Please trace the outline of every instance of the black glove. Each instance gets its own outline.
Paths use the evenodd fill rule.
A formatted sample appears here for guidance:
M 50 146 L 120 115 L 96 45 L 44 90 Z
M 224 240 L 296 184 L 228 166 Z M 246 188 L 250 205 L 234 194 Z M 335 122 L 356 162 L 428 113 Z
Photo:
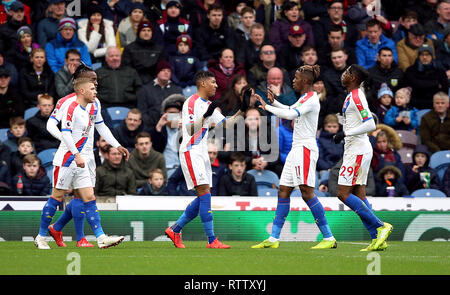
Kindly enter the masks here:
M 212 101 L 209 106 L 207 110 L 203 115 L 203 119 L 204 117 L 205 119 L 211 116 L 216 108 L 219 107 L 220 104 L 219 101 L 215 100 L 216 101 Z
M 337 144 L 338 144 L 344 139 L 345 135 L 346 134 L 342 131 L 340 131 L 334 135 L 333 138 L 334 142 Z
M 248 109 L 250 105 L 250 101 L 252 93 L 252 89 L 250 88 L 248 88 L 243 94 L 243 98 L 240 106 L 240 110 L 245 113 L 247 109 Z

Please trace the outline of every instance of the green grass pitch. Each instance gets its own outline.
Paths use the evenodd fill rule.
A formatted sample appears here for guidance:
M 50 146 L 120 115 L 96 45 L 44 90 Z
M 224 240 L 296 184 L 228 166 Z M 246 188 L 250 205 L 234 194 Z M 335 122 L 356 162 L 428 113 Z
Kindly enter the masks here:
M 66 275 L 74 254 L 80 258 L 80 274 L 85 275 L 366 275 L 376 261 L 380 275 L 450 275 L 450 245 L 445 242 L 388 242 L 389 246 L 387 250 L 382 252 L 359 252 L 368 242 L 339 242 L 337 249 L 317 250 L 309 249 L 316 243 L 308 242 L 282 242 L 279 249 L 253 249 L 249 247 L 257 242 L 246 241 L 225 241 L 233 247 L 229 249 L 206 249 L 206 243 L 197 241 L 185 241 L 186 249 L 176 249 L 171 242 L 132 242 L 128 241 L 110 249 L 88 248 L 76 248 L 74 242 L 68 242 L 66 248 L 58 248 L 54 242 L 49 242 L 52 250 L 38 250 L 32 242 L 0 242 L 0 275 Z

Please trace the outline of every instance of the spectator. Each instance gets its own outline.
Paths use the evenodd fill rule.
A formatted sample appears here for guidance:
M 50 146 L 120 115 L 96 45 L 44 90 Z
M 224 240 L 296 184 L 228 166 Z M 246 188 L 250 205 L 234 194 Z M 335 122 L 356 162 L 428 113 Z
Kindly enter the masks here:
M 33 49 L 40 48 L 40 45 L 34 42 L 33 38 L 33 34 L 31 30 L 28 26 L 21 26 L 17 31 L 17 41 L 15 47 L 14 55 L 13 56 L 14 64 L 20 69 L 28 67 L 31 63 L 30 61 L 31 53 Z
M 406 10 L 399 20 L 399 25 L 392 38 L 394 42 L 398 44 L 398 42 L 407 36 L 411 26 L 415 24 L 419 23 L 418 20 L 419 16 L 418 13 L 412 10 Z
M 376 196 L 383 197 L 402 197 L 410 195 L 406 186 L 402 180 L 402 174 L 399 168 L 392 165 L 389 165 L 384 167 L 379 171 L 377 175 L 378 181 L 376 184 Z
M 442 66 L 446 72 L 446 74 L 449 81 L 450 79 L 450 26 L 448 26 L 444 31 L 443 33 L 444 37 L 442 40 L 438 40 L 434 41 L 435 43 L 435 47 L 436 61 L 438 61 Z
M 217 0 L 199 0 L 201 1 L 197 1 L 196 0 L 194 5 L 193 3 L 191 9 L 186 8 L 186 11 L 191 11 L 192 13 L 191 14 L 190 21 L 194 30 L 197 29 L 203 24 L 208 22 L 208 17 L 207 17 L 209 9 L 211 6 L 217 3 L 221 2 Z M 185 6 L 189 4 L 189 2 L 194 2 L 194 1 L 183 1 L 185 2 Z
M 24 113 L 23 102 L 22 98 L 19 92 L 16 87 L 10 87 L 10 82 L 11 80 L 10 73 L 7 69 L 0 67 L 0 119 L 0 128 L 9 128 L 9 122 L 10 118 L 17 116 L 22 116 L 23 118 Z
M 11 158 L 11 168 L 10 166 L 11 175 L 16 175 L 16 174 L 21 172 L 23 167 L 23 159 L 26 155 L 30 154 L 34 154 L 34 144 L 30 137 L 23 137 L 18 140 L 18 147 L 16 152 L 11 152 L 10 156 Z
M 80 53 L 81 59 L 86 65 L 91 66 L 91 61 L 88 49 L 86 45 L 77 38 L 76 34 L 76 23 L 74 19 L 70 18 L 64 18 L 60 20 L 58 27 L 58 33 L 55 39 L 53 39 L 46 45 L 45 49 L 47 56 L 48 63 L 54 73 L 61 69 L 64 65 L 64 60 L 66 51 L 70 49 L 77 49 Z
M 220 109 L 221 107 L 221 112 L 225 117 L 233 115 L 236 111 L 242 101 L 241 97 L 242 89 L 249 84 L 245 76 L 241 74 L 236 74 L 231 80 L 227 88 L 224 92 L 220 100 L 221 104 Z
M 137 195 L 135 177 L 133 171 L 125 164 L 122 153 L 112 146 L 108 146 L 107 150 L 108 156 L 106 161 L 100 166 L 96 168 L 95 195 L 100 196 L 134 195 Z
M 43 19 L 39 21 L 37 28 L 37 39 L 38 43 L 42 48 L 46 48 L 47 43 L 56 38 L 58 34 L 59 28 L 59 24 L 60 20 L 64 18 L 66 11 L 66 7 L 65 0 L 50 0 L 47 10 L 48 16 Z
M 310 66 L 317 64 L 318 60 L 318 55 L 317 50 L 313 47 L 309 45 L 305 45 L 302 50 L 302 53 L 301 58 L 302 64 L 300 65 L 312 65 Z
M 255 24 L 256 11 L 251 7 L 250 6 L 246 6 L 241 10 L 240 15 L 240 19 L 238 24 L 236 27 L 232 26 L 230 26 L 231 28 L 235 30 L 236 40 L 236 44 L 241 44 L 245 42 L 246 41 L 250 40 L 250 35 L 252 26 Z M 245 1 L 241 1 L 241 5 L 243 2 L 245 5 Z M 239 3 L 236 7 L 237 10 L 239 6 Z M 227 18 L 230 19 L 230 16 Z
M 18 148 L 18 140 L 23 137 L 26 137 L 28 134 L 26 127 L 26 122 L 23 117 L 17 116 L 19 117 L 14 117 L 10 119 L 10 127 L 8 131 L 7 132 L 7 140 L 4 141 L 3 144 L 8 147 L 10 152 L 16 152 Z
M 417 133 L 419 124 L 417 113 L 418 110 L 409 106 L 411 90 L 410 88 L 400 88 L 395 94 L 395 105 L 388 110 L 384 119 L 384 123 L 390 126 L 396 130 L 407 130 L 412 132 Z
M 432 154 L 441 150 L 450 150 L 450 121 L 449 100 L 449 96 L 443 92 L 438 92 L 433 97 L 433 109 L 422 117 L 420 125 L 421 142 L 426 145 Z
M 22 2 L 15 0 L 5 0 L 1 2 L 0 7 L 0 25 L 6 23 L 8 18 L 8 17 L 14 15 L 10 12 L 14 12 L 20 10 L 21 10 L 24 15 L 26 19 L 26 24 L 31 24 L 31 10 L 29 6 L 22 3 Z
M 148 21 L 146 17 L 145 18 L 145 13 L 147 10 L 144 4 L 139 2 L 133 2 L 130 7 L 128 16 L 120 21 L 120 23 L 116 32 L 116 42 L 117 46 L 122 52 L 125 47 L 130 44 L 136 40 L 138 27 L 140 23 L 144 21 Z
M 347 61 L 348 57 L 344 49 L 336 49 L 331 52 L 331 59 L 333 66 L 332 68 L 326 68 L 323 72 L 322 76 L 326 88 L 327 98 L 324 104 L 325 115 L 330 114 L 342 113 L 342 107 L 345 99 L 347 95 L 346 89 L 342 86 L 341 79 L 342 74 L 346 70 L 348 66 Z
M 146 132 L 140 132 L 136 137 L 136 142 L 135 149 L 131 152 L 130 157 L 128 162 L 129 166 L 133 171 L 135 175 L 136 181 L 136 186 L 138 189 L 145 185 L 148 179 L 149 171 L 155 168 L 159 168 L 163 171 L 164 179 L 167 179 L 167 174 L 165 160 L 163 155 L 152 148 L 152 143 L 150 134 Z
M 137 134 L 143 131 L 142 114 L 140 110 L 136 108 L 132 108 L 128 113 L 127 116 L 112 132 L 114 136 L 121 145 L 128 149 L 131 152 L 135 147 L 136 142 L 135 142 Z
M 161 19 L 157 20 L 157 27 L 154 32 L 162 36 L 162 44 L 164 48 L 166 56 L 172 56 L 176 54 L 177 50 L 176 44 L 177 38 L 183 34 L 187 34 L 192 36 L 192 27 L 189 21 L 181 16 L 182 7 L 179 1 L 175 1 L 171 0 L 166 2 L 166 15 Z
M 388 112 L 392 105 L 394 95 L 390 88 L 386 85 L 388 84 L 383 83 L 380 88 L 378 92 L 378 96 L 376 104 L 377 105 L 377 109 L 376 114 L 380 123 L 384 123 L 388 124 L 385 121 L 385 116 L 387 112 Z
M 50 194 L 52 186 L 50 180 L 46 174 L 45 170 L 40 164 L 40 160 L 35 154 L 29 154 L 23 157 L 23 168 L 13 177 L 12 182 L 12 191 L 13 195 L 36 196 L 46 196 Z M 17 184 L 19 177 L 22 179 L 23 184 L 23 188 L 21 194 L 17 188 Z
M 285 0 L 272 0 L 270 1 L 263 1 L 261 5 L 258 7 L 256 15 L 256 22 L 257 22 L 264 25 L 266 31 L 269 32 L 272 26 L 273 22 L 274 22 L 280 18 L 280 12 L 282 8 L 283 3 L 287 1 Z
M 12 5 L 8 8 L 8 12 L 10 15 L 5 23 L 0 24 L 0 50 L 6 53 L 7 57 L 12 60 L 14 59 L 14 55 L 16 46 L 16 42 L 18 41 L 17 33 L 18 29 L 28 24 L 25 18 L 24 9 L 24 5 L 20 2 L 16 0 L 12 2 Z
M 202 23 L 198 29 L 194 30 L 194 37 L 197 58 L 198 57 L 201 61 L 206 62 L 212 59 L 219 59 L 222 48 L 229 48 L 234 49 L 235 44 L 234 31 L 228 27 L 226 19 L 224 17 L 224 11 L 222 6 L 218 4 L 213 4 L 209 6 L 207 16 L 209 22 Z
M 169 194 L 165 178 L 163 173 L 161 169 L 157 168 L 153 169 L 149 172 L 148 182 L 143 186 L 141 192 L 140 190 L 139 195 L 150 196 L 166 196 Z
M 320 63 L 321 67 L 332 67 L 331 56 L 331 51 L 339 49 L 344 48 L 346 53 L 348 57 L 347 60 L 348 64 L 357 64 L 356 54 L 353 46 L 349 46 L 348 43 L 345 43 L 345 34 L 342 27 L 339 25 L 334 25 L 330 27 L 328 32 L 327 37 L 328 42 L 319 48 L 318 53 Z
M 154 41 L 154 29 L 152 24 L 148 21 L 142 21 L 138 27 L 136 40 L 126 46 L 123 52 L 122 61 L 124 65 L 134 68 L 138 72 L 143 84 L 149 83 L 150 81 L 154 79 L 157 74 L 156 69 L 158 62 L 163 59 L 163 47 Z
M 305 41 L 306 35 L 302 27 L 297 25 L 292 25 L 289 32 L 288 39 L 288 43 L 283 46 L 278 53 L 280 66 L 284 68 L 289 73 L 289 77 L 291 80 L 295 76 L 295 72 L 302 63 L 301 59 L 303 47 L 305 46 Z
M 380 7 L 377 15 L 376 6 L 375 0 L 362 0 L 353 5 L 349 8 L 347 12 L 347 16 L 350 22 L 354 23 L 359 31 L 362 38 L 370 32 L 367 29 L 367 23 L 370 22 L 375 21 L 379 23 L 381 29 L 383 29 L 386 33 L 391 34 L 392 32 L 392 28 L 391 24 L 387 18 L 382 7 Z
M 434 46 L 432 40 L 425 37 L 425 30 L 421 24 L 415 24 L 411 25 L 409 30 L 404 38 L 398 42 L 396 46 L 398 54 L 398 61 L 400 69 L 404 71 L 409 67 L 414 64 L 418 56 L 418 48 L 424 44 L 428 44 L 433 50 L 433 58 L 434 56 Z
M 170 95 L 175 93 L 182 94 L 182 89 L 171 82 L 171 69 L 170 65 L 167 61 L 163 60 L 158 63 L 156 71 L 157 77 L 152 81 L 144 85 L 137 95 L 138 96 L 137 103 L 137 108 L 141 111 L 145 130 L 149 130 L 154 127 L 155 127 L 161 115 L 161 107 L 162 101 Z
M 193 54 L 192 47 L 192 40 L 190 36 L 186 34 L 182 34 L 177 38 L 176 45 L 178 50 L 174 55 L 169 57 L 169 62 L 171 66 L 172 72 L 171 78 L 174 83 L 175 84 L 184 89 L 191 86 L 195 86 L 195 82 L 194 79 L 195 73 L 202 69 L 203 66 L 199 59 Z
M 274 45 L 269 44 L 262 44 L 259 54 L 259 61 L 253 66 L 250 69 L 247 73 L 247 77 L 249 84 L 255 87 L 261 82 L 266 80 L 268 71 L 273 67 L 278 66 L 283 72 L 283 78 L 286 83 L 290 83 L 289 79 L 289 75 L 287 71 L 278 64 L 277 60 L 277 56 Z
M 438 174 L 434 169 L 429 166 L 430 158 L 431 154 L 428 149 L 426 145 L 421 144 L 416 147 L 412 156 L 413 163 L 406 167 L 405 183 L 410 193 L 411 193 L 419 189 L 439 189 L 441 188 Z
M 38 96 L 38 103 L 37 107 L 39 111 L 32 117 L 27 120 L 26 128 L 28 132 L 28 136 L 33 140 L 36 152 L 36 154 L 46 149 L 53 148 L 58 148 L 60 141 L 52 136 L 47 130 L 46 126 L 49 118 L 52 112 L 54 105 L 54 101 L 53 97 L 48 94 L 43 94 Z
M 14 64 L 12 62 L 14 61 L 8 62 L 11 60 L 6 60 L 3 52 L 1 50 L 0 52 L 0 68 L 6 69 L 9 73 L 10 77 L 10 85 L 14 86 L 18 86 L 19 82 L 18 72 Z
M 234 53 L 232 49 L 228 48 L 221 49 L 220 57 L 218 61 L 214 60 L 210 60 L 207 65 L 210 72 L 214 73 L 217 85 L 218 85 L 216 92 L 214 96 L 209 98 L 209 100 L 217 100 L 221 98 L 223 92 L 225 91 L 233 77 L 238 74 L 242 75 L 246 75 L 245 69 L 243 64 L 239 62 L 235 62 Z
M 12 185 L 11 176 L 8 167 L 5 162 L 1 161 L 0 162 L 0 194 L 3 196 L 7 196 L 11 195 L 11 183 Z
M 361 39 L 356 42 L 356 53 L 358 64 L 368 69 L 375 65 L 376 61 L 376 57 L 378 53 L 380 48 L 387 47 L 392 49 L 394 60 L 396 62 L 398 62 L 397 52 L 394 41 L 385 36 L 382 32 L 381 23 L 374 19 L 366 22 L 366 28 L 367 36 Z
M 433 58 L 433 48 L 427 44 L 423 44 L 418 50 L 418 57 L 415 63 L 406 70 L 403 81 L 403 86 L 409 86 L 412 88 L 411 101 L 411 106 L 420 109 L 432 109 L 432 96 L 439 91 L 448 92 L 448 79 L 444 70 L 440 68 L 436 61 Z
M 107 148 L 109 145 L 103 137 L 99 135 L 98 139 L 96 141 L 96 147 L 97 147 L 94 151 L 94 156 L 95 162 L 97 167 L 103 164 L 106 158 L 107 160 L 108 156 L 108 152 Z
M 323 127 L 324 118 L 325 118 L 327 114 L 327 105 L 326 107 L 327 99 L 327 94 L 325 85 L 323 80 L 324 80 L 322 75 L 319 75 L 319 76 L 313 84 L 313 89 L 317 94 L 319 98 L 320 106 L 319 118 L 318 123 L 318 129 L 324 128 Z
M 437 16 L 438 17 L 434 17 L 424 24 L 427 31 L 428 36 L 434 40 L 443 39 L 443 33 L 445 29 L 450 23 L 450 0 L 443 0 L 438 3 L 436 8 Z
M 178 154 L 178 146 L 181 133 L 180 131 L 181 127 L 181 113 L 183 104 L 186 98 L 183 94 L 171 94 L 161 102 L 161 113 L 162 115 L 155 127 L 151 129 L 150 133 L 153 140 L 153 148 L 164 155 L 166 162 L 166 167 L 168 178 L 170 178 L 171 174 L 180 166 L 180 162 Z
M 315 41 L 311 25 L 305 21 L 303 19 L 300 14 L 298 3 L 291 1 L 287 1 L 283 3 L 281 8 L 280 15 L 281 16 L 279 20 L 274 21 L 270 29 L 269 37 L 271 42 L 274 46 L 278 53 L 284 45 L 288 44 L 288 37 L 291 24 L 292 25 L 298 25 L 302 27 L 306 35 L 305 43 L 312 46 L 315 46 Z
M 277 97 L 277 101 L 287 106 L 291 106 L 297 101 L 297 97 L 292 87 L 288 84 L 283 82 L 283 73 L 281 69 L 277 67 L 272 67 L 268 72 L 266 81 L 261 82 L 255 90 L 255 92 L 263 98 L 266 103 L 269 103 L 267 96 L 268 89 L 274 93 Z
M 319 158 L 317 162 L 317 169 L 319 172 L 324 171 L 330 171 L 333 166 L 342 158 L 344 151 L 344 147 L 342 143 L 338 144 L 334 144 L 333 136 L 339 131 L 340 127 L 338 117 L 334 114 L 330 114 L 325 117 L 323 125 L 324 125 L 323 130 L 321 130 L 318 140 L 319 154 Z
M 88 18 L 86 19 L 81 19 L 78 23 L 78 39 L 87 46 L 91 59 L 92 63 L 103 62 L 105 57 L 107 48 L 111 46 L 116 46 L 116 42 L 114 29 L 112 20 L 104 19 L 102 9 L 97 5 L 89 5 Z
M 387 47 L 382 47 L 379 51 L 376 64 L 372 67 L 368 69 L 370 75 L 373 82 L 373 92 L 378 91 L 383 83 L 387 84 L 387 85 L 393 92 L 397 91 L 402 83 L 403 76 L 403 72 L 398 66 L 396 62 L 394 61 L 392 49 Z M 376 93 L 367 93 L 366 89 L 366 95 L 371 97 L 376 95 Z
M 314 24 L 313 29 L 315 44 L 317 48 L 320 48 L 326 46 L 327 34 L 329 40 L 329 35 L 332 27 L 339 26 L 342 30 L 343 35 L 342 41 L 346 44 L 346 49 L 355 47 L 356 42 L 359 38 L 359 34 L 358 30 L 354 24 L 345 19 L 344 14 L 344 5 L 342 0 L 335 0 L 331 1 L 328 1 L 327 15 L 321 18 Z M 336 32 L 338 30 L 333 30 Z
M 370 139 L 373 144 L 373 155 L 371 164 L 374 174 L 376 174 L 384 167 L 388 165 L 393 165 L 400 169 L 402 173 L 402 181 L 405 174 L 405 169 L 400 156 L 397 151 L 402 147 L 402 143 L 400 138 L 394 129 L 384 124 L 377 124 L 377 129 L 371 134 Z
M 441 191 L 442 191 L 447 195 L 445 196 L 450 197 L 450 167 L 448 168 L 447 168 L 444 174 L 442 181 Z
M 35 107 L 38 103 L 38 95 L 48 94 L 52 96 L 56 95 L 54 74 L 46 61 L 46 54 L 44 49 L 40 48 L 35 48 L 31 53 L 31 65 L 21 70 L 19 74 L 20 80 L 20 87 L 21 93 L 24 103 L 24 107 L 26 108 Z
M 437 5 L 439 1 L 433 0 L 426 0 L 424 1 L 420 1 L 413 6 L 412 9 L 418 13 L 419 17 L 419 23 L 424 24 L 425 24 L 432 19 L 438 17 L 438 15 L 436 11 L 437 9 Z
M 249 33 L 249 39 L 241 43 L 240 50 L 237 50 L 236 55 L 236 60 L 243 63 L 247 72 L 254 64 L 255 64 L 259 61 L 260 51 L 264 41 L 266 40 L 266 34 L 263 25 L 256 23 L 251 26 Z
M 228 167 L 229 171 L 220 178 L 219 183 L 218 196 L 258 196 L 257 185 L 254 177 L 246 172 L 246 159 L 244 154 L 238 152 L 230 154 L 230 161 Z
M 253 9 L 252 7 L 246 5 L 248 1 L 242 0 L 238 0 L 236 1 L 232 1 L 232 6 L 236 9 L 227 16 L 227 21 L 228 25 L 231 29 L 235 30 L 242 24 L 243 18 L 243 12 L 244 8 L 248 8 Z M 253 21 L 255 20 L 255 16 L 256 12 L 253 12 Z
M 72 79 L 73 74 L 80 64 L 81 56 L 78 50 L 74 49 L 69 49 L 65 54 L 64 65 L 61 69 L 57 71 L 54 78 L 55 82 L 56 93 L 59 97 L 63 97 L 69 94 L 74 92 L 73 84 Z
M 1 162 L 6 166 L 8 167 L 8 171 L 10 170 L 11 164 L 11 159 L 10 154 L 11 156 L 11 151 L 7 145 L 6 145 L 2 142 L 0 142 L 0 162 Z
M 120 51 L 117 47 L 109 47 L 106 53 L 105 60 L 106 64 L 100 68 L 96 70 L 98 83 L 98 91 L 97 96 L 101 102 L 103 109 L 113 106 L 121 106 L 131 108 L 136 107 L 137 103 L 137 92 L 141 89 L 142 81 L 135 69 L 122 63 L 122 59 Z

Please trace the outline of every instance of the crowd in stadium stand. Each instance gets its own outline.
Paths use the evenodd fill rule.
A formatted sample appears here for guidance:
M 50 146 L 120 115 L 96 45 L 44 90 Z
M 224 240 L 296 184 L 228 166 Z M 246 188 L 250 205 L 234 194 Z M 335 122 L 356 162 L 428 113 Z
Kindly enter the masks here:
M 363 66 L 371 73 L 364 87 L 371 111 L 376 116 L 377 129 L 369 134 L 374 150 L 367 188 L 368 196 L 409 196 L 419 189 L 437 189 L 450 197 L 450 168 L 439 172 L 431 160 L 433 154 L 450 150 L 449 84 L 450 74 L 450 0 L 308 0 L 287 1 L 283 0 L 226 1 L 214 0 L 155 1 L 149 0 L 50 0 L 34 1 L 2 0 L 0 4 L 0 130 L 4 136 L 0 145 L 0 195 L 48 195 L 51 189 L 52 165 L 45 152 L 58 148 L 59 142 L 46 131 L 46 123 L 57 100 L 73 92 L 72 75 L 81 61 L 94 69 L 98 78 L 98 98 L 102 104 L 102 116 L 116 138 L 132 154 L 126 163 L 120 153 L 95 134 L 97 177 L 95 191 L 97 196 L 136 195 L 194 195 L 187 189 L 179 163 L 178 149 L 181 124 L 179 120 L 183 101 L 196 92 L 194 76 L 198 70 L 206 69 L 214 73 L 218 84 L 217 94 L 209 99 L 221 101 L 221 111 L 225 115 L 234 113 L 242 98 L 243 89 L 250 87 L 266 101 L 269 87 L 283 104 L 293 105 L 300 95 L 291 88 L 296 69 L 302 65 L 320 65 L 321 73 L 314 85 L 321 102 L 317 139 L 320 155 L 317 166 L 316 191 L 319 196 L 335 196 L 344 144 L 335 145 L 332 136 L 342 129 L 342 106 L 347 93 L 341 82 L 341 75 L 353 62 Z M 260 195 L 263 187 L 276 189 L 283 164 L 292 144 L 292 122 L 271 117 L 253 101 L 254 106 L 246 112 L 240 134 L 237 127 L 233 135 L 215 133 L 215 140 L 210 141 L 208 147 L 213 173 L 213 195 Z M 118 122 L 110 108 L 121 107 L 126 116 Z

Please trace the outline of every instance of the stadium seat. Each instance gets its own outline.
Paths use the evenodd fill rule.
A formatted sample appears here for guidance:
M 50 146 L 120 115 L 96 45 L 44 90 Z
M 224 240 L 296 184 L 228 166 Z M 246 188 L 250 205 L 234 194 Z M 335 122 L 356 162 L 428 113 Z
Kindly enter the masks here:
M 450 165 L 450 150 L 446 150 L 442 151 L 439 151 L 432 154 L 430 158 L 430 164 L 429 164 L 431 168 L 435 169 L 439 176 L 440 180 L 441 181 L 442 181 L 444 174 L 446 170 Z
M 125 107 L 109 107 L 108 106 L 107 111 L 110 116 L 113 123 L 114 128 L 120 125 L 121 122 L 126 118 L 128 113 L 130 110 L 129 108 Z
M 413 149 L 417 146 L 418 142 L 418 138 L 416 134 L 410 131 L 404 130 L 397 130 L 397 134 L 398 134 L 404 147 L 412 148 Z
M 52 149 L 47 149 L 42 151 L 37 155 L 40 160 L 41 160 L 41 164 L 44 168 L 51 167 L 52 167 L 52 162 L 55 154 L 57 150 L 56 148 L 50 148 Z
M 401 158 L 402 163 L 405 164 L 412 164 L 413 162 L 413 157 L 412 157 L 414 150 L 411 148 L 405 147 L 403 147 L 397 151 L 399 154 Z
M 422 116 L 429 112 L 432 109 L 421 109 L 423 110 L 418 110 L 416 114 L 417 114 L 417 118 L 420 126 Z
M 3 142 L 7 140 L 8 139 L 7 132 L 10 129 L 8 128 L 1 128 L 0 131 L 0 141 Z
M 314 195 L 317 197 L 327 197 L 327 195 L 323 192 L 319 190 L 315 189 L 314 191 Z
M 302 194 L 300 190 L 296 189 L 294 189 L 291 194 L 291 197 L 302 197 Z
M 24 119 L 27 120 L 32 117 L 39 111 L 37 107 L 33 107 L 26 109 L 24 113 Z
M 445 193 L 442 192 L 442 191 L 435 189 L 421 189 L 414 191 L 411 195 L 415 197 L 446 197 Z
M 254 176 L 257 186 L 264 186 L 268 188 L 274 188 L 274 185 L 277 189 L 279 186 L 279 179 L 277 174 L 272 171 L 268 170 L 260 171 L 253 169 L 252 169 L 248 171 L 248 173 Z
M 188 86 L 182 89 L 183 93 L 186 97 L 189 97 L 197 92 L 197 87 L 195 86 Z
M 269 188 L 261 188 L 259 189 L 258 190 L 258 195 L 261 197 L 277 197 L 278 195 L 278 191 L 277 189 Z

